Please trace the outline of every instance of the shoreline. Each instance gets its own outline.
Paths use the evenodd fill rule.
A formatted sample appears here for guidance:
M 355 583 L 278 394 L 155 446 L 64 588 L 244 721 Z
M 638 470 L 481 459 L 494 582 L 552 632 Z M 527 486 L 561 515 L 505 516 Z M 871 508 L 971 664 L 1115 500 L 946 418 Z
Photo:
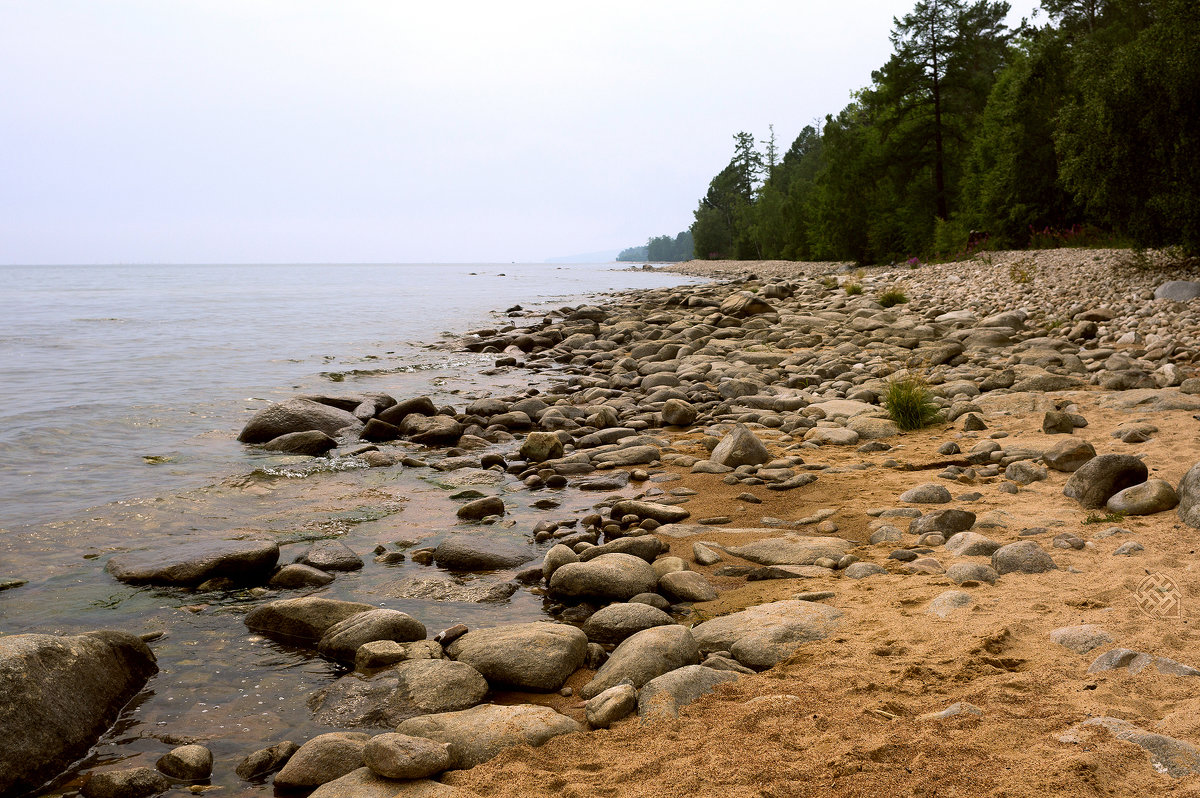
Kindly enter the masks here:
M 1193 419 L 1200 397 L 1173 388 L 1198 374 L 1200 302 L 1177 306 L 1142 298 L 1159 281 L 1195 273 L 1109 275 L 1118 253 L 1059 251 L 995 254 L 993 262 L 845 273 L 824 264 L 701 264 L 775 279 L 622 292 L 599 308 L 575 308 L 557 323 L 579 331 L 540 343 L 534 340 L 552 326 L 508 332 L 517 349 L 496 345 L 497 356 L 523 361 L 542 386 L 525 396 L 528 418 L 481 426 L 512 409 L 464 409 L 463 431 L 488 445 L 430 457 L 478 459 L 473 452 L 499 452 L 511 461 L 532 430 L 571 441 L 563 455 L 511 470 L 500 496 L 521 505 L 548 497 L 560 502 L 548 511 L 572 523 L 533 532 L 545 545 L 595 529 L 595 542 L 656 538 L 685 569 L 718 593 L 716 600 L 675 602 L 675 622 L 692 623 L 807 592 L 840 614 L 834 629 L 783 654 L 773 670 L 745 675 L 680 710 L 676 721 L 620 720 L 610 731 L 557 737 L 538 749 L 512 748 L 489 762 L 441 777 L 461 794 L 701 795 L 718 783 L 729 795 L 822 794 L 797 779 L 875 794 L 895 794 L 897 779 L 913 790 L 956 785 L 970 791 L 1001 776 L 973 760 L 1075 762 L 1079 748 L 1050 739 L 1051 727 L 1063 732 L 1106 700 L 1118 715 L 1133 715 L 1121 675 L 1085 676 L 1088 659 L 1060 651 L 1046 639 L 1050 629 L 1098 619 L 1123 645 L 1196 665 L 1200 658 L 1189 630 L 1155 634 L 1117 595 L 1144 563 L 1175 569 L 1181 544 L 1174 510 L 1120 520 L 1144 546 L 1142 557 L 1110 557 L 1130 535 L 1104 536 L 1060 490 L 1070 475 L 1037 465 L 1057 438 L 1040 430 L 1046 410 L 1081 414 L 1090 425 L 1075 431 L 1102 452 L 1143 453 L 1154 474 L 1175 486 L 1200 453 Z M 1032 540 L 1062 565 L 1046 574 L 1003 574 L 996 584 L 954 585 L 946 567 L 969 560 L 946 552 L 947 540 L 904 532 L 912 509 L 927 515 L 946 506 L 972 510 L 974 531 L 1003 543 Z M 949 421 L 924 431 L 898 434 L 879 419 L 878 398 L 887 378 L 918 363 Z M 774 566 L 737 557 L 728 550 L 764 539 L 800 543 L 816 535 L 847 540 L 851 562 Z M 1087 730 L 1093 765 L 1125 787 L 1158 785 L 1144 751 Z M 612 494 L 688 511 L 690 518 L 641 531 L 584 511 Z M 768 447 L 767 459 L 738 469 L 695 468 L 738 423 Z M 1162 733 L 1196 742 L 1200 734 L 1163 708 L 1186 700 L 1185 687 L 1157 684 L 1141 708 Z M 573 695 L 499 693 L 504 700 L 550 705 L 578 721 L 586 709 L 577 697 L 595 671 L 583 668 L 565 681 Z M 572 600 L 550 583 L 537 587 L 560 607 L 551 614 L 579 625 L 604 599 Z M 902 502 L 899 493 L 924 483 L 948 485 L 959 498 L 947 506 Z M 1001 455 L 961 468 L 941 448 L 992 441 Z M 1049 676 L 1054 713 L 1032 716 L 1024 709 L 1036 680 Z M 936 723 L 919 718 L 953 699 L 982 709 Z M 930 616 L 926 606 L 948 592 L 965 593 L 968 605 Z M 1107 433 L 1141 423 L 1149 413 L 1158 429 L 1116 441 Z M 871 298 L 899 286 L 909 303 L 883 310 Z M 1039 739 L 1032 757 L 1007 746 L 1006 735 Z M 598 494 L 578 491 L 582 483 L 629 473 Z M 918 750 L 919 766 L 889 742 L 898 732 Z M 1044 472 L 1029 483 L 1008 476 L 1014 465 Z M 625 445 L 588 437 L 623 427 Z M 1082 704 L 1075 694 L 1082 679 L 1101 682 Z M 975 753 L 957 756 L 938 727 Z M 987 424 L 983 432 L 962 431 L 972 413 Z M 701 541 L 720 563 L 696 563 Z M 1032 779 L 1001 781 L 1017 795 Z M 1079 786 L 1069 779 L 1050 785 L 1066 794 Z M 899 550 L 918 552 L 908 562 L 888 556 Z M 845 284 L 858 281 L 862 295 L 846 294 Z M 1112 348 L 1103 360 L 1078 355 Z M 1140 317 L 1134 306 L 1164 306 Z M 552 476 L 572 487 L 557 494 Z M 1063 299 L 1087 306 L 1073 313 Z

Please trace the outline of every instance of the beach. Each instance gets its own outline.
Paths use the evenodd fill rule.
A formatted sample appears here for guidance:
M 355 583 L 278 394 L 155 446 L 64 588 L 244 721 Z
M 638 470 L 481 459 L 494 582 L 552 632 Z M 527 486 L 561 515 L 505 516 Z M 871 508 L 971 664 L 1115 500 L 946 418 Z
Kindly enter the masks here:
M 1112 249 L 987 253 L 956 263 L 858 269 L 846 264 L 696 261 L 670 268 L 707 282 L 638 290 L 600 302 L 521 312 L 445 344 L 491 361 L 488 376 L 442 404 L 367 390 L 323 391 L 300 401 L 328 425 L 333 457 L 356 463 L 335 471 L 306 468 L 306 454 L 274 463 L 297 473 L 242 476 L 187 496 L 200 514 L 131 509 L 161 525 L 144 547 L 122 536 L 118 517 L 88 579 L 108 579 L 140 548 L 164 552 L 188 536 L 274 544 L 280 566 L 337 542 L 360 561 L 326 585 L 285 588 L 261 581 L 146 585 L 81 617 L 129 624 L 171 668 L 149 683 L 167 699 L 169 685 L 187 681 L 187 710 L 168 711 L 164 700 L 136 703 L 58 790 L 87 785 L 89 775 L 152 766 L 173 744 L 207 745 L 215 757 L 208 783 L 233 796 L 270 791 L 270 778 L 236 779 L 233 768 L 257 748 L 347 729 L 379 736 L 397 724 L 447 742 L 459 766 L 395 784 L 360 763 L 318 786 L 318 795 L 967 795 L 1194 794 L 1200 771 L 1191 669 L 1200 663 L 1192 595 L 1200 430 L 1200 300 L 1186 297 L 1200 270 Z M 331 655 L 323 637 L 283 640 L 265 607 L 288 613 L 303 596 L 358 603 L 416 618 L 430 637 L 466 622 L 434 646 L 409 640 L 396 668 L 441 662 L 421 688 L 447 700 L 436 679 L 467 665 L 484 675 L 487 692 L 462 703 L 549 708 L 529 745 L 502 745 L 467 769 L 461 732 L 431 730 L 414 682 L 388 688 L 389 671 Z M 922 429 L 900 431 L 883 408 L 890 382 L 910 376 L 926 386 L 939 415 Z M 630 680 L 637 701 L 596 728 L 597 696 Z M 21 599 L 22 586 L 0 593 L 0 607 L 32 616 L 54 582 Z M 531 682 L 525 657 L 542 646 L 559 670 Z M 256 679 L 233 684 L 206 661 L 219 652 Z M 636 605 L 621 622 L 600 623 L 612 605 Z M 237 534 L 222 498 L 237 493 Z M 722 618 L 748 611 L 731 629 L 716 632 Z M 637 636 L 647 641 L 636 665 L 628 652 Z M 58 622 L 60 632 L 80 632 L 85 624 Z M 198 641 L 210 657 L 183 656 Z M 64 557 L 60 579 L 79 578 Z

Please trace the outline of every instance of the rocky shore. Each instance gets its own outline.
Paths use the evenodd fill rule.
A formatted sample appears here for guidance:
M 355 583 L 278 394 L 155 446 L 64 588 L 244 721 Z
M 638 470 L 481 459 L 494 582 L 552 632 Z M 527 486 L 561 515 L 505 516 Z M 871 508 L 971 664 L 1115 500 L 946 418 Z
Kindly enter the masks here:
M 240 433 L 244 444 L 305 457 L 357 458 L 367 468 L 433 470 L 446 485 L 449 532 L 435 545 L 356 549 L 353 538 L 317 541 L 285 562 L 277 540 L 255 533 L 112 556 L 104 567 L 112 580 L 200 592 L 245 589 L 253 596 L 238 633 L 260 635 L 337 662 L 343 675 L 304 700 L 326 733 L 302 740 L 264 740 L 262 749 L 216 762 L 202 739 L 179 746 L 148 764 L 104 763 L 79 782 L 88 798 L 205 790 L 215 769 L 235 770 L 250 795 L 269 787 L 319 796 L 516 795 L 1066 795 L 1200 792 L 1200 699 L 1193 698 L 1200 659 L 1192 586 L 1200 510 L 1200 270 L 1119 250 L 992 253 L 962 263 L 860 270 L 836 264 L 694 262 L 677 267 L 714 282 L 623 296 L 603 306 L 566 307 L 543 316 L 510 309 L 511 326 L 475 330 L 460 345 L 496 356 L 496 370 L 530 372 L 530 390 L 439 407 L 428 398 L 369 394 L 297 397 L 258 412 Z M 8 738 L 26 740 L 31 690 L 61 690 L 64 676 L 37 663 L 60 657 L 124 659 L 125 677 L 89 686 L 86 709 L 54 706 L 72 729 L 70 744 L 0 745 L 0 794 L 22 794 L 69 766 L 154 673 L 153 641 L 103 632 L 96 640 L 36 635 L 0 637 L 1 712 Z M 547 622 L 430 629 L 412 613 L 321 595 L 343 573 L 406 559 L 477 580 L 453 598 L 502 603 L 520 590 L 543 596 Z M 938 415 L 925 428 L 903 432 L 886 411 L 890 384 L 908 378 L 925 387 Z M 517 505 L 546 519 L 512 530 Z

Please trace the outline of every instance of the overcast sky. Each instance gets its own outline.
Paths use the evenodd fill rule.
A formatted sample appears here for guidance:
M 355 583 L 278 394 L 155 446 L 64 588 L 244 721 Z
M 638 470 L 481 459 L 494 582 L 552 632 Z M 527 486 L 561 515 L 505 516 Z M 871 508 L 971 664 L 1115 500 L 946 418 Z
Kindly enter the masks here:
M 771 123 L 783 150 L 805 124 L 841 109 L 889 55 L 892 18 L 912 10 L 913 0 L 808 0 L 536 2 L 422 2 L 371 0 L 0 0 L 0 263 L 403 262 L 539 261 L 555 256 L 622 248 L 689 227 L 698 199 L 732 154 L 732 133 L 744 129 L 764 138 Z M 1014 0 L 1012 22 L 1030 14 L 1037 0 Z

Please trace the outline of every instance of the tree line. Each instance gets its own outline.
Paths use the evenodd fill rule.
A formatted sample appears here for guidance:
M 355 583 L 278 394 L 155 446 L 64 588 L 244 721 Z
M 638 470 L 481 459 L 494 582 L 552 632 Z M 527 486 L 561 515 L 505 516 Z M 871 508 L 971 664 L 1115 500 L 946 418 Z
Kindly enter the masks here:
M 711 181 L 693 216 L 694 254 L 702 258 L 886 261 L 954 257 L 970 246 L 1020 248 L 1107 241 L 1146 246 L 1178 245 L 1200 252 L 1200 3 L 1195 0 L 1041 0 L 1048 23 L 1007 28 L 1008 3 L 983 0 L 919 0 L 909 14 L 894 20 L 891 57 L 841 111 L 805 128 L 780 156 L 773 133 L 760 143 L 748 132 L 735 134 L 733 158 Z
M 621 251 L 617 257 L 617 261 L 624 262 L 638 262 L 642 261 L 657 262 L 676 262 L 689 260 L 693 258 L 694 244 L 691 230 L 684 230 L 674 237 L 667 235 L 649 238 L 646 245 L 631 247 Z

